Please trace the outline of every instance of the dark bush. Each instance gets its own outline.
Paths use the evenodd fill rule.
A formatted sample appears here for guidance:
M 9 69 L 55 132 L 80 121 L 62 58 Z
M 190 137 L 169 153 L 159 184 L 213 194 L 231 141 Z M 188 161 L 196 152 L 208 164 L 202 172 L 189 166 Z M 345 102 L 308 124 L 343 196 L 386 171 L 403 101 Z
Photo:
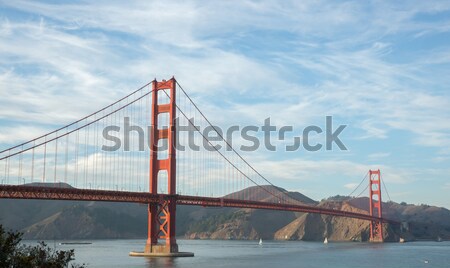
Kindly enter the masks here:
M 0 267 L 5 268 L 63 268 L 68 267 L 69 263 L 74 259 L 74 250 L 64 251 L 53 250 L 43 242 L 41 242 L 36 246 L 27 246 L 20 243 L 22 239 L 22 233 L 10 231 L 6 232 L 2 225 L 0 225 Z M 84 265 L 71 264 L 71 268 L 83 268 Z

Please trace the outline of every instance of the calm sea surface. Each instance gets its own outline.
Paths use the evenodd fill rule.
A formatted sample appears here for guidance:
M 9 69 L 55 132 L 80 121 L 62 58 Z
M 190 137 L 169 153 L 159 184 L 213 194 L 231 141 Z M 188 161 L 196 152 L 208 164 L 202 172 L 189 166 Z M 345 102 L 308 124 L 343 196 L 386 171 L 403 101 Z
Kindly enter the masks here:
M 346 267 L 390 267 L 395 268 L 408 267 L 450 267 L 450 242 L 424 242 L 372 244 L 368 243 L 330 243 L 326 245 L 317 242 L 277 241 L 264 241 L 261 247 L 257 241 L 212 241 L 190 240 L 178 240 L 180 251 L 195 252 L 195 257 L 179 258 L 155 258 L 129 257 L 128 253 L 134 250 L 141 251 L 146 240 L 92 240 L 90 245 L 59 245 L 60 241 L 46 241 L 50 246 L 66 250 L 75 249 L 76 263 L 84 263 L 91 267 L 191 267 L 200 268 L 223 267 L 278 267 L 282 268 L 289 267 L 331 267 L 335 268 Z M 25 244 L 34 244 L 35 242 L 25 240 Z

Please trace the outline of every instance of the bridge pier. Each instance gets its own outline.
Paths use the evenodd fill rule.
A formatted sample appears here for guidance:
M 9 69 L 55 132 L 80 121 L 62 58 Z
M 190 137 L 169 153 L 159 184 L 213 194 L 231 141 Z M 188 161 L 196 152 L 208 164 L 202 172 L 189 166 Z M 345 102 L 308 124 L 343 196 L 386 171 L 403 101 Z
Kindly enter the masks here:
M 161 254 L 178 253 L 178 246 L 176 242 L 175 233 L 176 200 L 175 195 L 167 200 L 162 200 L 156 204 L 148 204 L 148 211 L 149 215 L 148 220 L 148 238 L 144 250 L 145 253 L 149 254 L 153 253 L 156 254 Z M 165 240 L 163 244 L 158 243 L 159 238 L 163 239 Z
M 143 252 L 131 252 L 130 256 L 163 257 L 183 257 L 194 256 L 194 253 L 183 252 L 179 252 L 176 240 L 175 221 L 176 217 L 176 130 L 176 81 L 174 77 L 171 80 L 158 82 L 155 79 L 152 83 L 151 129 L 150 136 L 150 166 L 149 189 L 151 194 L 158 194 L 158 176 L 162 171 L 167 173 L 168 198 L 158 201 L 160 202 L 148 204 L 148 238 Z M 167 159 L 158 159 L 158 140 L 167 139 L 168 149 Z M 158 104 L 158 90 L 168 90 L 169 103 Z M 158 115 L 167 113 L 169 117 L 169 124 L 167 128 L 161 127 L 158 122 Z M 165 240 L 163 244 L 158 243 L 158 239 Z

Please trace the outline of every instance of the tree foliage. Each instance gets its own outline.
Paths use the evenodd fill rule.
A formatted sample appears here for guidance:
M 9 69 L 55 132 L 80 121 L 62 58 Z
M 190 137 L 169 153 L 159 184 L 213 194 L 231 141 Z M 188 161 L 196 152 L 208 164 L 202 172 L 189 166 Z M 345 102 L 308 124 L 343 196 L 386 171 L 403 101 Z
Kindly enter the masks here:
M 68 267 L 70 262 L 74 259 L 74 250 L 64 251 L 54 250 L 47 246 L 44 242 L 40 242 L 35 246 L 27 246 L 20 243 L 22 239 L 22 233 L 9 231 L 6 231 L 2 225 L 0 225 L 0 267 L 5 268 L 63 268 Z M 83 268 L 83 265 L 70 264 L 72 268 Z

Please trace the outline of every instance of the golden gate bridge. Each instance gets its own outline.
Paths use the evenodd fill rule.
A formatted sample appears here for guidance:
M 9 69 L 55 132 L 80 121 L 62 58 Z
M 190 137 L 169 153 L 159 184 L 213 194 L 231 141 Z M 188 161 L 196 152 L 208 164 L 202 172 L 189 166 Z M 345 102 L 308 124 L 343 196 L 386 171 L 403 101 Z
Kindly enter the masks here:
M 0 198 L 66 200 L 126 202 L 148 204 L 148 236 L 144 251 L 130 254 L 138 256 L 192 256 L 193 254 L 179 252 L 175 235 L 176 205 L 192 205 L 210 207 L 227 207 L 278 210 L 321 214 L 366 220 L 370 222 L 370 241 L 383 243 L 383 223 L 398 224 L 398 222 L 383 218 L 381 202 L 381 170 L 371 170 L 367 173 L 369 193 L 369 212 L 366 214 L 307 205 L 294 198 L 286 191 L 276 186 L 245 159 L 210 121 L 174 77 L 169 80 L 156 81 L 156 79 L 115 102 L 95 112 L 72 123 L 31 140 L 0 151 Z M 202 132 L 206 127 L 215 134 L 214 139 Z M 105 130 L 109 136 L 113 132 L 117 135 L 105 143 Z M 145 131 L 148 125 L 148 146 L 144 146 Z M 189 126 L 192 131 L 178 131 L 179 126 Z M 190 142 L 209 146 L 179 146 Z M 127 124 L 127 131 L 121 132 L 119 126 Z M 217 141 L 222 142 L 225 146 L 214 146 Z

